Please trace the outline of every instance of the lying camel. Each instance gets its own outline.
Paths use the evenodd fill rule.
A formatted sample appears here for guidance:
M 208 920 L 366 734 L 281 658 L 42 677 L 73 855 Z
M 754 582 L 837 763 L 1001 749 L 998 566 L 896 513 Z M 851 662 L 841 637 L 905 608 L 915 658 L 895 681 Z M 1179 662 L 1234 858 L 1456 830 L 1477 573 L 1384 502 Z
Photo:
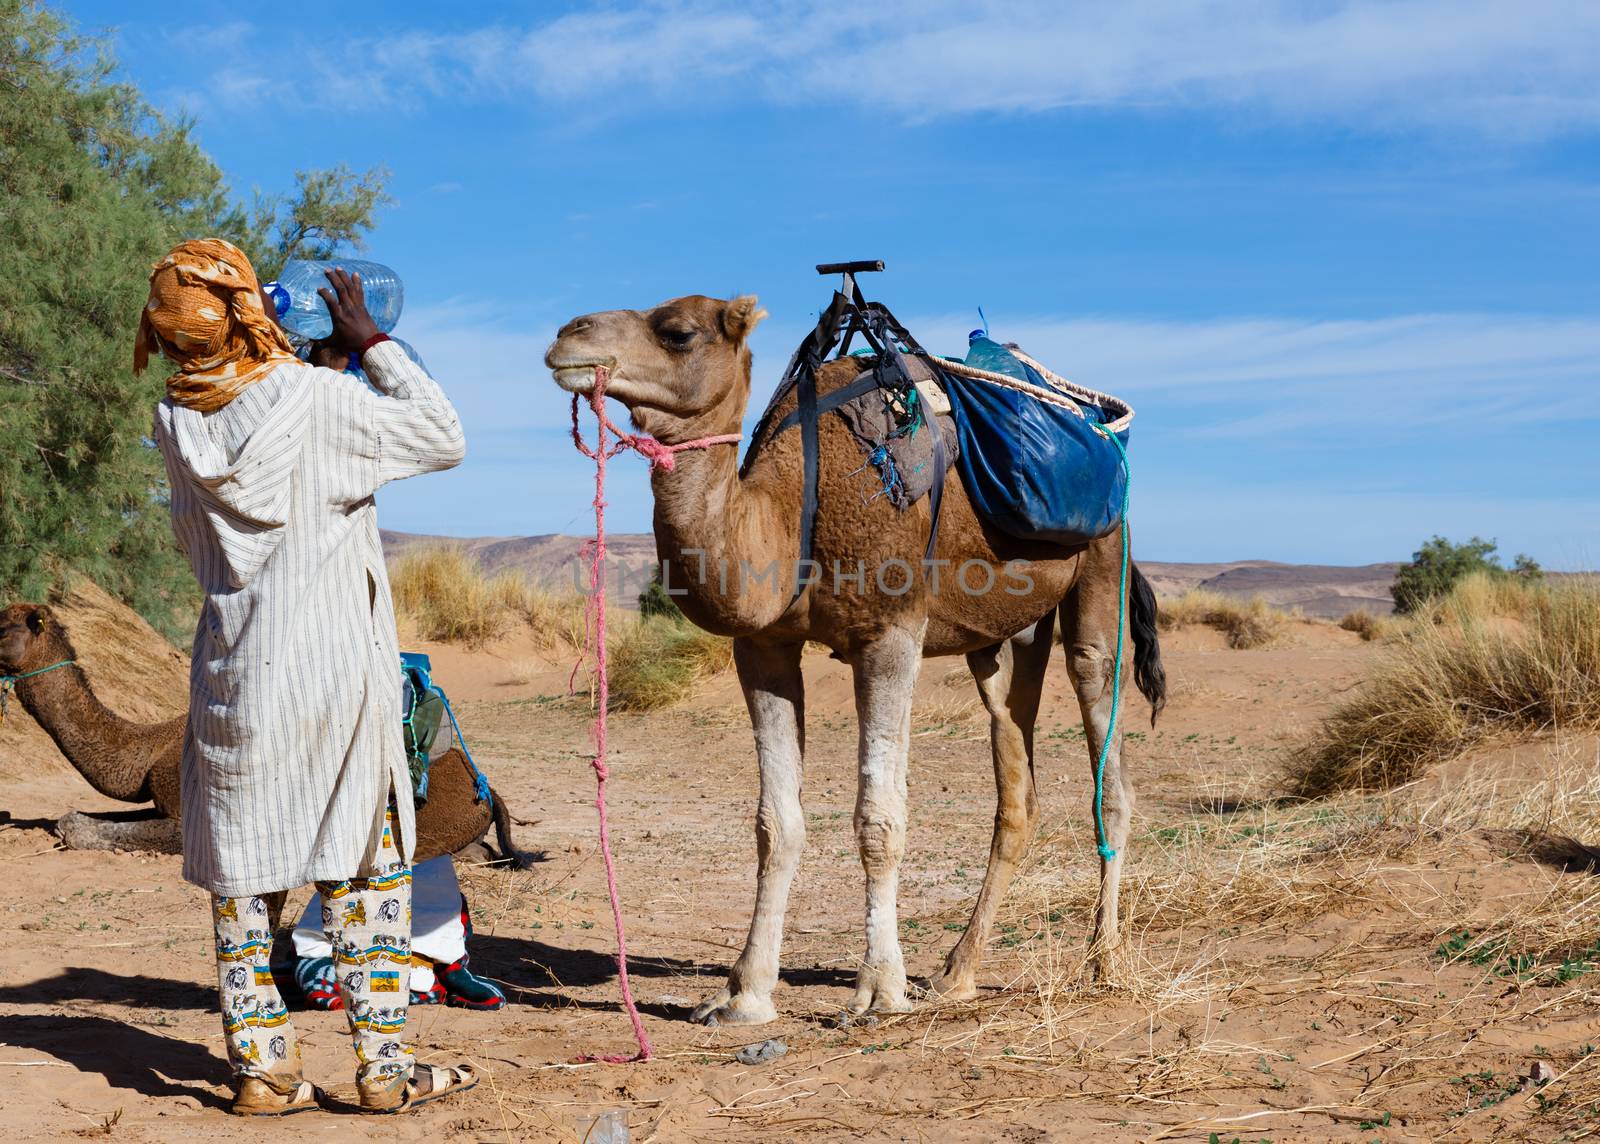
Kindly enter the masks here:
M 822 417 L 812 560 L 824 576 L 793 598 L 802 509 L 802 433 L 791 431 L 762 442 L 741 473 L 736 449 L 722 444 L 683 453 L 651 473 L 656 544 L 686 616 L 706 630 L 734 637 L 734 659 L 753 725 L 760 780 L 755 908 L 746 943 L 723 988 L 694 1012 L 706 1023 L 753 1024 L 772 1020 L 785 909 L 807 832 L 800 799 L 803 746 L 802 650 L 808 640 L 822 643 L 853 668 L 859 725 L 859 781 L 853 825 L 866 878 L 866 945 L 850 1010 L 904 1011 L 910 1006 L 897 919 L 898 867 L 905 849 L 907 768 L 913 688 L 923 656 L 965 655 L 989 715 L 998 800 L 987 872 L 968 926 L 929 987 L 949 997 L 973 996 L 979 962 L 1003 895 L 1029 845 L 1038 817 L 1034 772 L 1034 726 L 1057 619 L 1083 719 L 1091 769 L 1107 739 L 1103 822 L 1112 854 L 1103 855 L 1091 946 L 1093 968 L 1110 976 L 1119 939 L 1118 887 L 1129 838 L 1133 790 L 1121 763 L 1121 726 L 1109 737 L 1114 652 L 1118 646 L 1122 536 L 1118 531 L 1073 549 L 1025 543 L 1000 534 L 977 517 L 955 469 L 945 487 L 935 558 L 944 570 L 943 590 L 936 590 L 923 559 L 931 524 L 926 499 L 902 513 L 885 496 L 864 496 L 863 451 L 840 417 Z M 749 295 L 728 302 L 694 295 L 644 311 L 618 310 L 577 317 L 562 328 L 545 356 L 558 386 L 574 394 L 592 394 L 600 368 L 610 374 L 605 392 L 628 408 L 635 426 L 667 444 L 738 434 L 751 392 L 751 359 L 746 337 L 764 314 Z M 1152 590 L 1135 568 L 1128 595 L 1137 684 L 1158 712 L 1165 697 Z M 826 363 L 815 376 L 819 396 L 849 383 L 865 365 L 855 358 Z M 775 412 L 779 417 L 796 407 L 792 392 Z M 1026 583 L 1012 574 L 1017 560 L 1027 562 Z M 784 575 L 761 575 L 776 563 Z
M 57 832 L 70 848 L 143 850 L 181 854 L 180 768 L 185 716 L 153 724 L 134 723 L 113 713 L 95 696 L 64 628 L 47 605 L 19 604 L 0 609 L 0 676 L 20 677 L 52 667 L 28 678 L 16 678 L 15 695 L 79 773 L 103 796 L 129 803 L 153 802 L 157 817 L 114 821 L 71 811 L 58 822 Z M 431 763 L 428 801 L 417 812 L 416 862 L 456 852 L 481 840 L 493 824 L 502 854 L 520 869 L 530 861 L 514 848 L 509 812 L 496 792 L 486 802 L 477 800 L 472 769 L 458 747 Z

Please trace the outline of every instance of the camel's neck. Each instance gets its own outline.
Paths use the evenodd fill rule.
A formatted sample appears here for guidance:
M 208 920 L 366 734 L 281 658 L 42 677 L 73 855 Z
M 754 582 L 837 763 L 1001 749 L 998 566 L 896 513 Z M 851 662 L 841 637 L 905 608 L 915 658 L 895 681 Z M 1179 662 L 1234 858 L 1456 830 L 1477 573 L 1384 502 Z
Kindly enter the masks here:
M 151 798 L 149 775 L 156 761 L 166 752 L 181 748 L 183 717 L 158 724 L 137 724 L 122 718 L 105 707 L 94 694 L 82 669 L 73 664 L 16 683 L 16 697 L 48 734 L 75 769 L 101 794 L 123 801 L 140 802 Z
M 651 479 L 655 499 L 654 524 L 658 555 L 668 565 L 668 585 L 680 607 L 701 626 L 725 635 L 752 634 L 774 624 L 789 602 L 798 540 L 798 516 L 777 509 L 763 484 L 738 478 L 739 447 L 731 444 L 678 452 L 674 471 L 656 470 Z M 714 432 L 738 432 L 742 403 L 726 426 Z

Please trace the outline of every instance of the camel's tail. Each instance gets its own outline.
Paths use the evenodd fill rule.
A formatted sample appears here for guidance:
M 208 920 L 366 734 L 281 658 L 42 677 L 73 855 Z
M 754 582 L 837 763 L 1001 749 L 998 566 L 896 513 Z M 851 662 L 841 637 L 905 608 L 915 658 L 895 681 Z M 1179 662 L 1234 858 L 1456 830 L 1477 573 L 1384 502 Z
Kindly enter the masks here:
M 498 793 L 491 790 L 492 811 L 498 846 L 506 861 L 515 869 L 527 869 L 533 864 L 534 858 L 517 850 L 512 835 L 512 823 L 508 808 Z
M 1153 727 L 1167 700 L 1167 679 L 1161 656 L 1157 624 L 1157 606 L 1153 589 L 1136 564 L 1131 566 L 1132 579 L 1130 587 L 1130 625 L 1135 646 L 1135 683 L 1152 705 L 1151 723 Z

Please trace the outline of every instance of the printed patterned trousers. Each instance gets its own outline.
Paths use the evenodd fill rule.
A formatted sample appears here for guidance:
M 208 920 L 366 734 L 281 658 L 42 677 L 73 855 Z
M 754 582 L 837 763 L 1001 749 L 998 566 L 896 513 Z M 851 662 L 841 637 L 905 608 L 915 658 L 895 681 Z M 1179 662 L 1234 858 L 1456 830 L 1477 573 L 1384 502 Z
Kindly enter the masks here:
M 395 817 L 392 808 L 387 814 L 377 852 L 361 878 L 316 884 L 322 899 L 322 919 L 331 947 L 357 1058 L 359 1081 L 410 1071 L 414 1058 L 403 1037 L 409 994 L 411 911 L 411 868 L 402 861 L 394 839 Z M 301 1056 L 290 1019 L 273 980 L 269 962 L 272 944 L 263 899 L 212 897 L 223 1026 L 230 1062 L 236 1075 L 260 1077 L 280 1092 L 289 1092 L 301 1077 Z

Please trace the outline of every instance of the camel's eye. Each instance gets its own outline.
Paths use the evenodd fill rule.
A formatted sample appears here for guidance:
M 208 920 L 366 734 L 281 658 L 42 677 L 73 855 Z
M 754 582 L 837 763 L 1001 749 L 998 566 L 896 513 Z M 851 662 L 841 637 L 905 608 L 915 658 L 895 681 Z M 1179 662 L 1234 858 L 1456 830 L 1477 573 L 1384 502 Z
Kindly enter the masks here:
M 40 616 L 36 613 L 32 613 L 27 616 L 25 623 L 28 629 L 35 635 L 41 634 L 43 628 L 43 622 Z
M 677 350 L 687 349 L 693 342 L 697 335 L 697 330 L 687 326 L 670 325 L 660 328 L 658 335 L 663 344 L 670 349 Z

